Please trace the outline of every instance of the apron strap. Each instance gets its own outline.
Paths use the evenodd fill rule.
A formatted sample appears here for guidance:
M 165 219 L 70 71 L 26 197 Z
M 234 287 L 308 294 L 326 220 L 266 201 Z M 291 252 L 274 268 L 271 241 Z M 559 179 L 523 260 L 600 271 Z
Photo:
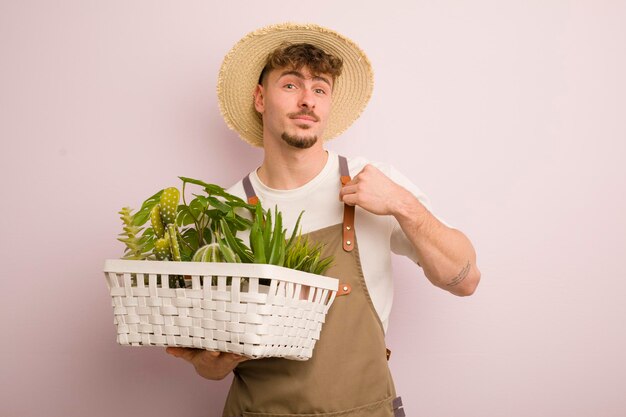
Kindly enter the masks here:
M 405 413 L 401 397 L 397 397 L 393 400 L 392 404 L 394 413 L 394 417 L 405 417 Z
M 259 200 L 251 184 L 251 182 L 248 173 L 242 180 L 243 185 L 245 193 L 246 193 L 248 203 L 253 205 L 257 204 Z
M 355 207 L 344 203 L 342 235 L 343 235 L 343 249 L 348 252 L 352 251 L 354 247 L 355 233 L 354 229 Z M 339 156 L 340 173 L 342 186 L 345 186 L 351 179 L 346 158 L 342 156 Z
M 344 204 L 343 221 L 342 233 L 343 249 L 348 252 L 352 251 L 354 247 L 355 237 L 354 225 L 355 213 L 355 207 L 350 205 Z M 242 180 L 243 187 L 249 204 L 256 205 L 259 201 L 259 200 L 253 188 L 248 173 Z M 346 185 L 351 179 L 346 158 L 342 156 L 339 156 L 340 178 L 342 186 Z

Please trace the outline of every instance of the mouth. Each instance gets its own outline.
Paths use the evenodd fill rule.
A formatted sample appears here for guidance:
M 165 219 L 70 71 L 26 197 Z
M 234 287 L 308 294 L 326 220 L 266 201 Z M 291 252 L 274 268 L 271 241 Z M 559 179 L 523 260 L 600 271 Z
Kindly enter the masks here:
M 315 114 L 311 112 L 305 112 L 307 113 L 300 112 L 302 113 L 288 114 L 289 118 L 294 120 L 308 122 L 317 122 L 320 120 L 319 119 Z
M 300 117 L 295 117 L 291 119 L 302 121 L 309 121 L 313 122 L 317 121 L 313 118 L 308 116 L 298 116 Z

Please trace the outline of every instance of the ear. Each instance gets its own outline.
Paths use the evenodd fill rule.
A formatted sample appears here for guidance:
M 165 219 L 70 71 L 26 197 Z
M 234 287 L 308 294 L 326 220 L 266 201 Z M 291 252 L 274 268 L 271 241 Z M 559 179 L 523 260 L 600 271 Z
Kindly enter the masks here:
M 253 94 L 254 100 L 254 104 L 256 111 L 262 114 L 263 114 L 264 110 L 264 96 L 263 87 L 261 84 L 257 84 Z

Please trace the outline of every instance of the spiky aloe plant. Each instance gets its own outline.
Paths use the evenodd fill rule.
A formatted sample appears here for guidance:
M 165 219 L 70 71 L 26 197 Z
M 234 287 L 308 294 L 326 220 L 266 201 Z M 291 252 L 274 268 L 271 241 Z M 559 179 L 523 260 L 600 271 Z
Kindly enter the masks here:
M 312 244 L 307 237 L 302 237 L 300 222 L 304 212 L 300 213 L 289 240 L 286 240 L 286 229 L 282 229 L 282 214 L 275 206 L 273 218 L 271 209 L 266 214 L 258 203 L 255 210 L 255 218 L 250 231 L 250 245 L 255 263 L 267 263 L 316 274 L 322 274 L 332 265 L 333 257 L 322 257 L 323 244 Z
M 132 209 L 128 207 L 124 207 L 118 212 L 123 223 L 123 232 L 119 234 L 120 238 L 117 239 L 124 243 L 126 247 L 123 259 L 136 260 L 147 260 L 150 254 L 145 238 L 139 237 L 144 227 L 140 227 L 133 224 L 134 215 L 132 213 Z

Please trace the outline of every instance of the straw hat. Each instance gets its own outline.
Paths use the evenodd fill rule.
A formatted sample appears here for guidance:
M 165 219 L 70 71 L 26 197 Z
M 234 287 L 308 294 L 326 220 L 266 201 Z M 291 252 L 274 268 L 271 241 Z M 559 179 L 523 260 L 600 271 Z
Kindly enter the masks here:
M 242 139 L 255 146 L 263 147 L 263 136 L 262 121 L 254 107 L 253 100 L 253 93 L 268 55 L 283 42 L 296 43 L 310 43 L 333 55 L 343 58 L 343 72 L 335 81 L 332 95 L 331 114 L 322 139 L 328 140 L 341 134 L 359 117 L 371 97 L 373 86 L 373 74 L 370 62 L 364 52 L 351 40 L 332 30 L 312 24 L 302 24 L 284 23 L 269 26 L 253 31 L 240 40 L 225 57 L 219 72 L 217 90 L 220 110 L 228 126 L 239 134 Z

